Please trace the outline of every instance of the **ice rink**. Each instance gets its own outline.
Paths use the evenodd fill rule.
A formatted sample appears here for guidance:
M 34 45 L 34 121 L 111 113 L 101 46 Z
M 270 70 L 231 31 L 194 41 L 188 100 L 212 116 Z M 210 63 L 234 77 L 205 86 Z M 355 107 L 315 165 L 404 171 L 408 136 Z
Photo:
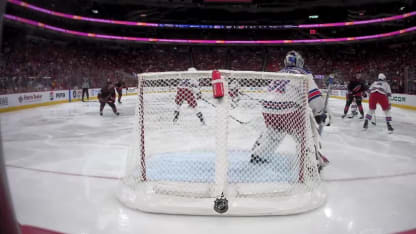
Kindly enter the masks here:
M 377 110 L 377 126 L 370 125 L 368 131 L 362 131 L 363 120 L 340 117 L 346 101 L 337 99 L 329 99 L 329 105 L 333 114 L 332 126 L 324 128 L 323 139 L 324 151 L 331 162 L 324 170 L 322 175 L 328 194 L 327 203 L 322 207 L 307 213 L 288 216 L 250 217 L 223 217 L 168 215 L 145 213 L 125 207 L 116 197 L 120 177 L 124 176 L 125 165 L 131 133 L 134 126 L 135 96 L 124 97 L 124 104 L 118 105 L 120 116 L 113 115 L 109 107 L 105 108 L 103 117 L 99 116 L 99 102 L 77 102 L 25 110 L 1 114 L 1 130 L 9 182 L 17 218 L 20 223 L 72 234 L 164 233 L 175 234 L 196 233 L 217 234 L 228 233 L 250 234 L 287 233 L 393 233 L 416 228 L 416 111 L 406 110 L 393 107 L 392 111 L 394 134 L 388 134 L 382 111 Z M 369 109 L 364 102 L 364 110 Z

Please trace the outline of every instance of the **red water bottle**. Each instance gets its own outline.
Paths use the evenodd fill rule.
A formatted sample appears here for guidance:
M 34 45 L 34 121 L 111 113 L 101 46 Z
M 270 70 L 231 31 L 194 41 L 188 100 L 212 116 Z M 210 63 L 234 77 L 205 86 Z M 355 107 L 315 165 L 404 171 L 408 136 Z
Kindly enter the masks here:
M 223 81 L 221 78 L 221 74 L 218 70 L 214 70 L 212 73 L 212 78 L 213 96 L 215 98 L 220 98 L 224 96 L 224 86 Z

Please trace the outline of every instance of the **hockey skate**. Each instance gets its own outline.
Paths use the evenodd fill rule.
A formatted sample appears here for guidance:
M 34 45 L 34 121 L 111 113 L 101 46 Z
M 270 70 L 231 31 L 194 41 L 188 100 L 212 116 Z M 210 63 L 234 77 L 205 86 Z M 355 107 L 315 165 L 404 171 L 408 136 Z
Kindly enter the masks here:
M 364 130 L 367 130 L 368 128 L 368 119 L 366 119 L 363 126 Z
M 360 115 L 359 119 L 364 119 L 364 115 L 362 113 L 361 116 Z
M 256 155 L 252 154 L 251 156 L 250 163 L 257 164 L 264 164 L 269 163 L 269 160 L 262 158 Z
M 344 114 L 340 117 L 344 119 L 346 116 L 346 114 Z
M 103 116 L 103 112 L 100 112 L 100 116 Z
M 323 155 L 319 152 L 318 153 L 318 173 L 320 173 L 324 167 L 325 167 L 329 164 L 329 160 Z
M 391 125 L 390 122 L 387 122 L 387 127 L 388 131 L 390 134 L 393 133 L 394 130 Z
M 353 118 L 359 114 L 355 111 L 353 111 L 350 116 L 347 117 L 349 118 Z

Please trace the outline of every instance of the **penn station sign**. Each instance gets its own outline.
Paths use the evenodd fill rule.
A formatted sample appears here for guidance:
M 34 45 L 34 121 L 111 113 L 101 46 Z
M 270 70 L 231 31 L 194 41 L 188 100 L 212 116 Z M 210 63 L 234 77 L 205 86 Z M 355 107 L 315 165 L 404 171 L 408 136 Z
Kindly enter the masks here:
M 390 99 L 392 103 L 403 104 L 407 103 L 406 102 L 407 97 L 403 95 L 398 96 L 396 95 L 392 95 L 392 97 Z

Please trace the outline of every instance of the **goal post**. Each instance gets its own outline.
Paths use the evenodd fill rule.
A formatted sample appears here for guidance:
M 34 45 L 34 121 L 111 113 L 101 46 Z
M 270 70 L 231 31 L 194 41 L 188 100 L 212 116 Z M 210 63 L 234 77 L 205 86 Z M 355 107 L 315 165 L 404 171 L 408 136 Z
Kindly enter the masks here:
M 219 70 L 225 94 L 222 98 L 213 98 L 212 71 L 199 71 L 144 73 L 138 75 L 138 98 L 134 122 L 134 134 L 127 159 L 125 175 L 121 180 L 118 198 L 127 206 L 144 211 L 160 213 L 202 215 L 229 215 L 242 216 L 265 215 L 281 215 L 305 212 L 322 206 L 326 200 L 326 193 L 318 172 L 312 128 L 308 103 L 308 75 L 261 72 Z M 187 91 L 183 91 L 190 84 L 198 84 Z M 202 95 L 197 94 L 200 90 Z

